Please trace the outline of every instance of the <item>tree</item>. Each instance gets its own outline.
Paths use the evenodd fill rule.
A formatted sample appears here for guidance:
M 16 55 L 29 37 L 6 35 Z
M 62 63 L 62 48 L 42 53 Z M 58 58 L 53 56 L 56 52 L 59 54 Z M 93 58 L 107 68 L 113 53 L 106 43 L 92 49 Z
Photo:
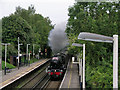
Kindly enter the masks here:
M 20 7 L 17 7 L 16 10 L 15 14 L 22 17 L 23 18 L 27 21 L 32 28 L 32 33 L 34 41 L 33 43 L 40 44 L 40 45 L 42 48 L 47 45 L 48 41 L 48 38 L 49 32 L 53 27 L 53 25 L 52 25 L 50 20 L 49 17 L 45 17 L 45 19 L 42 15 L 38 14 L 35 13 L 35 10 L 33 5 L 32 5 L 28 7 L 28 10 L 24 9 Z
M 2 26 L 3 30 L 2 37 L 2 42 L 7 43 L 9 42 L 12 45 L 9 52 L 9 55 L 15 55 L 17 54 L 18 42 L 18 37 L 20 37 L 20 43 L 24 43 L 23 44 L 20 49 L 21 49 L 21 52 L 26 53 L 26 44 L 31 44 L 29 48 L 31 49 L 28 49 L 32 51 L 32 46 L 33 44 L 37 44 L 39 47 L 37 48 L 40 48 L 41 47 L 44 52 L 44 47 L 48 47 L 47 43 L 48 39 L 49 32 L 53 27 L 49 18 L 48 17 L 44 17 L 40 14 L 36 14 L 35 11 L 35 9 L 33 5 L 32 5 L 28 7 L 28 10 L 25 9 L 21 7 L 20 6 L 16 7 L 16 11 L 14 13 L 7 17 L 2 18 L 3 23 Z
M 111 76 L 112 76 L 111 70 L 112 70 L 112 51 L 113 53 L 112 46 L 113 48 L 112 44 L 103 43 L 91 42 L 87 42 L 79 40 L 77 40 L 78 34 L 81 32 L 88 32 L 100 34 L 113 37 L 111 36 L 115 34 L 116 34 L 120 35 L 118 32 L 120 25 L 119 13 L 120 11 L 119 7 L 119 3 L 100 3 L 82 2 L 76 2 L 73 7 L 71 7 L 68 9 L 70 18 L 68 20 L 67 27 L 66 31 L 69 38 L 70 43 L 76 42 L 79 43 L 85 43 L 86 45 L 86 61 L 87 59 L 86 66 L 87 70 L 86 73 L 87 83 L 87 87 L 91 87 L 93 86 L 98 87 L 102 86 L 102 88 L 108 87 L 112 87 L 112 83 L 109 82 L 112 82 L 112 77 L 109 77 L 110 79 L 110 81 L 105 80 L 103 79 L 108 77 L 108 75 Z M 69 50 L 69 52 L 76 51 L 76 49 L 70 45 Z M 106 74 L 104 74 L 108 71 L 103 71 L 105 67 L 109 71 L 110 70 L 111 72 Z M 100 68 L 102 64 L 104 66 L 104 68 Z M 103 80 L 106 82 L 102 82 L 99 80 Z M 92 76 L 91 77 L 91 72 L 93 72 Z M 95 81 L 93 84 L 93 80 Z M 93 69 L 91 69 L 89 68 L 93 68 Z M 96 69 L 94 69 L 94 68 L 98 68 Z M 104 76 L 104 77 L 101 76 L 105 75 Z M 94 78 L 97 77 L 97 79 Z M 78 53 L 78 48 L 77 51 Z M 101 72 L 98 71 L 100 71 L 101 69 Z M 97 73 L 98 72 L 98 75 Z M 98 82 L 100 83 L 97 83 Z
M 12 15 L 8 17 L 5 17 L 1 20 L 3 21 L 2 24 L 2 30 L 3 28 L 2 33 L 2 42 L 6 43 L 10 42 L 8 43 L 11 43 L 11 45 L 15 45 L 14 46 L 17 50 L 18 38 L 19 36 L 20 38 L 20 43 L 21 43 L 25 44 L 22 46 L 22 51 L 26 52 L 25 51 L 26 45 L 29 41 L 30 44 L 32 41 L 31 33 L 32 29 L 30 25 L 22 18 L 18 16 L 14 15 Z

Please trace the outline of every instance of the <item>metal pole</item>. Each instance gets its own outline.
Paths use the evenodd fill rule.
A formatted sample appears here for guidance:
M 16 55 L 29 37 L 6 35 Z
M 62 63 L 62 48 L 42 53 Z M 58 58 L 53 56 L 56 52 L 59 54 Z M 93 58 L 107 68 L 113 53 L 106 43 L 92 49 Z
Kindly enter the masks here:
M 33 45 L 33 59 L 34 57 L 34 43 Z
M 25 63 L 27 66 L 27 47 L 26 50 L 26 59 Z
M 7 52 L 7 45 L 10 45 L 10 43 L 2 43 L 2 45 L 5 45 L 5 68 L 4 73 L 6 76 L 6 64 Z
M 18 38 L 18 70 L 19 68 L 19 36 Z
M 85 44 L 83 44 L 83 89 L 85 89 Z
M 28 65 L 28 45 L 29 45 L 31 44 L 27 44 L 27 53 L 26 57 L 27 63 Z
M 27 65 L 28 63 L 28 43 L 27 46 L 27 57 L 26 55 L 27 59 L 26 58 L 27 61 Z
M 38 59 L 40 59 L 40 53 L 38 53 Z
M 118 89 L 118 35 L 113 35 L 113 42 L 114 40 L 113 45 L 113 88 Z
M 83 72 L 82 65 L 82 58 L 81 61 L 81 81 L 82 83 L 83 73 L 82 70 Z
M 6 55 L 7 51 L 7 44 L 5 44 L 5 73 L 4 73 L 6 76 L 6 61 L 7 53 Z
M 30 65 L 30 52 L 29 54 L 29 67 Z
M 81 67 L 80 69 L 81 65 L 81 59 L 79 57 L 79 76 L 81 76 Z
M 79 73 L 80 71 L 79 75 L 80 73 L 80 86 L 81 90 L 82 90 L 82 77 L 83 79 L 82 75 L 83 77 L 82 72 L 82 59 L 80 59 L 80 68 L 79 66 L 80 70 Z
M 82 86 L 83 81 L 82 83 L 83 79 L 81 78 L 83 78 L 83 74 L 82 70 L 83 72 L 82 65 L 83 65 L 82 62 L 83 59 L 81 57 L 80 62 L 80 69 L 81 81 L 81 89 L 83 85 Z

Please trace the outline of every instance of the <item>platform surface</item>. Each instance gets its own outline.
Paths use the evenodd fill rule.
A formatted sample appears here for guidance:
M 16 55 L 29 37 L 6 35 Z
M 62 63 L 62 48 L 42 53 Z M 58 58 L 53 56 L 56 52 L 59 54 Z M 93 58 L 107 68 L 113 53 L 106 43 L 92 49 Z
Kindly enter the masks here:
M 76 89 L 80 89 L 79 79 L 78 68 L 77 64 L 72 64 L 74 63 L 70 62 L 69 61 L 68 68 L 65 75 L 61 84 L 60 89 L 71 88 L 69 89 L 73 88 Z
M 2 82 L 0 82 L 0 89 L 8 85 L 13 82 L 22 77 L 28 73 L 35 69 L 47 61 L 49 60 L 47 59 L 42 59 L 34 63 L 30 64 L 30 66 L 25 66 L 18 68 L 20 69 L 16 68 L 11 71 L 11 72 L 6 74 L 5 76 L 3 72 L 2 76 Z

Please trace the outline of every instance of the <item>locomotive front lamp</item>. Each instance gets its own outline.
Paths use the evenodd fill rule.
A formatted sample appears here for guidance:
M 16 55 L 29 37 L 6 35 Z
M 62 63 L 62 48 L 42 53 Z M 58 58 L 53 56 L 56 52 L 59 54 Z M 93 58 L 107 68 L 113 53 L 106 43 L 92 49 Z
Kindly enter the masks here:
M 80 60 L 79 60 L 79 66 L 81 65 L 81 70 L 79 69 L 80 71 L 79 71 L 80 73 L 79 74 L 81 74 L 81 82 L 83 82 L 83 88 L 85 88 L 85 44 L 78 44 L 78 43 L 73 43 L 72 46 L 83 47 L 83 73 L 82 73 L 82 59 L 80 64 Z M 83 81 L 82 81 L 83 78 Z M 80 68 L 80 67 L 79 68 Z
M 113 43 L 113 88 L 118 88 L 118 35 L 113 35 L 113 37 L 110 37 L 102 35 L 91 33 L 85 32 L 81 32 L 78 37 L 78 39 L 92 41 L 98 42 L 102 42 Z M 85 86 L 84 87 L 85 89 Z

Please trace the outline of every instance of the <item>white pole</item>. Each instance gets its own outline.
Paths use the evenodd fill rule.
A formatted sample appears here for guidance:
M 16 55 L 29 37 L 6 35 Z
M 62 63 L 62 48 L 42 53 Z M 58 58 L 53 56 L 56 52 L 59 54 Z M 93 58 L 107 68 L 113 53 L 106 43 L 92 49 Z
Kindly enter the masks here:
M 18 38 L 18 70 L 19 68 L 19 36 Z
M 28 45 L 29 45 L 31 44 L 27 44 L 27 53 L 26 57 L 27 63 L 28 65 Z
M 6 74 L 6 63 L 7 51 L 7 44 L 5 44 L 5 76 Z
M 28 63 L 28 43 L 27 46 L 27 57 L 26 55 L 27 59 L 26 58 L 27 61 L 27 65 Z
M 82 77 L 83 79 L 83 74 L 82 70 L 83 72 L 82 65 L 82 61 L 83 59 L 81 57 L 80 62 L 80 69 L 81 81 L 83 84 L 82 80 L 83 82 Z
M 30 52 L 29 54 L 29 67 L 30 65 Z
M 81 74 L 81 83 L 82 81 L 83 75 L 82 72 L 83 74 L 82 70 L 83 72 L 82 67 L 82 58 L 81 61 L 81 72 L 80 70 Z
M 33 59 L 34 57 L 34 43 L 33 45 Z
M 38 54 L 38 59 L 40 59 L 40 54 L 39 56 L 40 51 L 40 47 L 39 49 Z
M 114 40 L 113 45 L 113 88 L 114 88 L 118 89 L 118 35 L 113 35 L 113 42 Z
M 6 66 L 6 60 L 7 54 L 6 56 L 7 50 L 7 44 L 5 44 L 5 68 Z
M 80 69 L 81 65 L 81 59 L 79 57 L 79 76 L 81 76 L 81 67 Z
M 7 45 L 10 45 L 10 43 L 2 43 L 2 45 L 5 45 L 5 68 L 4 73 L 6 76 L 6 64 L 7 52 Z
M 26 61 L 27 59 L 27 47 L 26 49 Z
M 85 89 L 85 44 L 83 44 L 83 89 Z

